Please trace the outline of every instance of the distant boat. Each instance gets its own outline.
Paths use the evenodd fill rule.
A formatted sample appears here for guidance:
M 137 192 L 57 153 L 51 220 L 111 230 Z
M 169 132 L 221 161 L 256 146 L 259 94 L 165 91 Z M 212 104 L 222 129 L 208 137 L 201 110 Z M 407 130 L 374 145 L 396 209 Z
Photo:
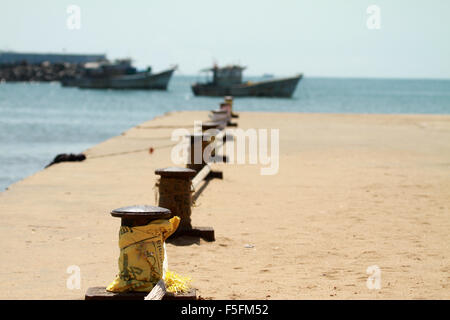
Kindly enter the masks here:
M 99 89 L 144 89 L 167 90 L 168 84 L 176 67 L 170 69 L 159 73 L 152 73 L 151 68 L 145 71 L 139 72 L 132 66 L 129 60 L 121 60 L 117 63 L 113 64 L 107 63 L 109 64 L 85 64 L 86 72 L 82 77 L 62 80 L 62 86 L 69 87 L 73 87 Z
M 201 71 L 213 72 L 213 78 L 211 82 L 203 83 L 196 83 L 192 85 L 192 90 L 195 95 L 200 96 L 224 96 L 229 95 L 239 97 L 247 96 L 264 97 L 292 97 L 298 83 L 303 75 L 300 74 L 293 77 L 267 80 L 255 82 L 242 82 L 242 71 L 246 68 L 237 65 L 233 65 L 220 68 L 216 66 Z

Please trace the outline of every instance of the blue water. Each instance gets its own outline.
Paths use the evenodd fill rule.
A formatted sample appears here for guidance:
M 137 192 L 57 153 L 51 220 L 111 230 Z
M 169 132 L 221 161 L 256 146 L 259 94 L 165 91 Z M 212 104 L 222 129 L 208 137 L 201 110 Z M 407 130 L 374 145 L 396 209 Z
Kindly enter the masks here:
M 0 191 L 9 185 L 43 168 L 59 153 L 78 153 L 106 139 L 119 134 L 129 128 L 168 111 L 179 110 L 209 110 L 217 107 L 222 98 L 193 97 L 189 85 L 195 81 L 196 77 L 176 76 L 172 79 L 168 92 L 150 91 L 80 90 L 75 88 L 62 88 L 58 83 L 50 84 L 6 83 L 0 84 Z M 400 80 L 366 79 L 305 78 L 300 83 L 292 99 L 262 98 L 240 98 L 235 101 L 235 111 L 313 112 L 330 113 L 417 113 L 450 114 L 450 80 Z

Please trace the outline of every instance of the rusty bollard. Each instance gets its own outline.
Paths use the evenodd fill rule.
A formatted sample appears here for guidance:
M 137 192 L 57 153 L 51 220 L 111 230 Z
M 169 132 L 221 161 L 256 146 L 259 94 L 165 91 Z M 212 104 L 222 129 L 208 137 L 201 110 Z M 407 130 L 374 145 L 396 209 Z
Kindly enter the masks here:
M 172 217 L 171 211 L 165 208 L 148 205 L 137 205 L 133 206 L 125 207 L 111 211 L 111 216 L 121 218 L 121 226 L 124 227 L 130 228 L 148 225 L 153 221 L 161 219 L 168 219 Z M 147 296 L 148 292 L 136 292 L 132 291 L 124 292 L 112 292 L 106 291 L 106 287 L 93 287 L 88 289 L 85 296 L 85 300 L 142 300 Z M 167 292 L 163 298 L 165 300 L 172 300 L 176 299 L 187 300 L 196 300 L 196 290 L 192 288 L 189 292 L 181 294 L 176 294 Z M 149 239 L 148 241 L 154 242 L 159 251 L 162 252 L 164 243 L 163 239 Z M 126 265 L 124 265 L 124 272 L 130 272 Z M 127 257 L 123 257 L 124 263 L 128 262 Z M 155 233 L 154 237 L 158 237 Z
M 213 110 L 209 111 L 211 112 L 209 116 L 211 119 L 211 121 L 217 122 L 221 122 L 227 125 L 230 119 L 229 116 L 228 111 L 223 109 L 218 109 L 220 110 Z
M 225 110 L 227 111 L 228 119 L 231 119 L 231 113 L 232 113 L 231 109 L 231 105 L 227 103 L 220 103 L 220 110 Z
M 239 118 L 239 115 L 233 112 L 233 97 L 231 96 L 225 96 L 224 100 L 226 104 L 229 104 L 231 108 L 231 117 L 234 118 Z
M 202 132 L 204 133 L 208 131 L 209 130 L 213 130 L 215 131 L 212 137 L 211 138 L 210 143 L 214 143 L 215 139 L 216 141 L 216 137 L 215 135 L 225 128 L 224 124 L 220 122 L 216 122 L 212 121 L 210 122 L 203 122 L 202 125 Z M 211 153 L 211 157 L 215 157 L 215 151 L 214 149 Z M 223 135 L 222 141 L 225 142 L 226 137 Z
M 173 216 L 177 216 L 181 219 L 180 224 L 176 232 L 170 237 L 173 238 L 185 235 L 199 237 L 207 241 L 215 241 L 214 229 L 210 227 L 192 227 L 191 220 L 192 210 L 191 212 L 192 200 L 192 180 L 198 172 L 189 168 L 169 167 L 168 168 L 156 169 L 155 174 L 160 176 L 158 187 L 159 196 L 158 199 L 158 206 L 169 208 Z
M 205 160 L 203 155 L 206 148 L 212 141 L 213 136 L 205 132 L 206 133 L 195 133 L 188 136 L 189 140 L 190 138 L 189 156 L 187 168 L 195 170 L 197 173 L 208 163 Z M 206 159 L 206 160 L 210 161 L 210 158 Z
M 191 188 L 192 180 L 195 176 L 197 172 L 194 170 L 187 168 L 173 167 L 164 168 L 155 170 L 155 174 L 160 176 L 158 187 L 159 194 L 158 201 L 158 206 L 167 208 L 171 211 L 171 215 L 180 217 L 181 220 L 177 232 L 184 230 L 188 230 L 192 229 L 191 220 L 192 192 Z
M 222 111 L 226 111 L 227 115 L 227 120 L 226 125 L 230 127 L 237 127 L 237 123 L 235 123 L 231 122 L 232 114 L 232 108 L 230 104 L 226 103 L 221 103 L 220 106 L 220 110 Z
M 153 206 L 149 205 L 135 205 L 116 209 L 111 211 L 111 216 L 121 218 L 121 226 L 131 227 L 142 226 L 146 225 L 155 220 L 160 219 L 168 219 L 173 217 L 170 210 L 166 208 Z
M 225 129 L 225 124 L 221 122 L 217 122 L 211 121 L 210 122 L 206 122 L 202 123 L 202 132 L 204 133 L 208 131 L 209 130 L 215 130 L 212 132 L 213 136 L 212 135 L 211 139 L 210 143 L 214 143 L 216 140 L 216 136 L 219 132 L 220 131 Z M 216 156 L 214 148 L 211 153 L 211 159 L 215 162 L 221 162 L 225 163 L 228 162 L 228 158 L 225 156 Z M 222 143 L 226 143 L 226 141 L 232 141 L 234 136 L 226 134 L 221 135 L 221 138 L 216 141 L 221 141 Z
M 210 129 L 214 129 L 221 130 L 225 128 L 225 126 L 223 123 L 216 121 L 210 121 L 208 122 L 202 122 L 202 132 L 204 132 Z

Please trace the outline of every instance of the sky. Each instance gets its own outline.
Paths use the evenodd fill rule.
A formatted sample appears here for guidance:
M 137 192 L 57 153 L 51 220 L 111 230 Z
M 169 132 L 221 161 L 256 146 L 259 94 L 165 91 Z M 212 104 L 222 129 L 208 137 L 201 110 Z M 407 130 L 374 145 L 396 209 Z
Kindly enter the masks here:
M 246 75 L 260 75 L 267 73 L 286 76 L 301 73 L 313 77 L 437 78 L 450 78 L 450 0 L 444 0 L 280 0 L 276 1 L 258 0 L 220 0 L 131 0 L 123 1 L 89 0 L 15 0 L 0 2 L 0 50 L 7 51 L 29 52 L 106 53 L 110 59 L 132 57 L 136 66 L 141 68 L 151 65 L 154 71 L 162 70 L 174 64 L 179 66 L 178 74 L 195 75 L 202 68 L 211 66 L 215 62 L 221 65 L 239 63 L 247 66 Z M 67 22 L 71 15 L 66 11 L 71 4 L 80 7 L 80 29 L 68 29 Z M 379 9 L 380 29 L 367 28 L 367 20 L 374 18 L 373 13 L 366 13 L 369 5 L 376 5 Z

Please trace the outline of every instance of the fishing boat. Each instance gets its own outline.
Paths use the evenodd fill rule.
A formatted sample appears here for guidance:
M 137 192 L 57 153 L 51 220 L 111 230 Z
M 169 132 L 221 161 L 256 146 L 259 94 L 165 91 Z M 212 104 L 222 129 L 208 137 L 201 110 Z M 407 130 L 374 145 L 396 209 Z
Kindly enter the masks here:
M 131 66 L 131 61 L 127 59 L 112 63 L 90 63 L 85 65 L 85 71 L 82 77 L 61 80 L 62 86 L 67 87 L 89 88 L 96 89 L 144 89 L 167 90 L 168 85 L 173 73 L 176 69 L 176 66 L 159 73 L 153 73 L 150 67 L 145 71 L 138 72 L 135 68 Z
M 192 85 L 192 90 L 195 96 L 225 96 L 229 95 L 239 97 L 251 96 L 258 97 L 284 97 L 288 98 L 292 96 L 297 86 L 303 75 L 301 74 L 292 77 L 275 79 L 271 79 L 255 82 L 242 82 L 242 72 L 246 68 L 238 65 L 232 65 L 220 68 L 221 67 L 216 66 L 202 70 L 204 72 L 212 72 L 213 77 L 211 81 L 204 83 L 196 83 Z

